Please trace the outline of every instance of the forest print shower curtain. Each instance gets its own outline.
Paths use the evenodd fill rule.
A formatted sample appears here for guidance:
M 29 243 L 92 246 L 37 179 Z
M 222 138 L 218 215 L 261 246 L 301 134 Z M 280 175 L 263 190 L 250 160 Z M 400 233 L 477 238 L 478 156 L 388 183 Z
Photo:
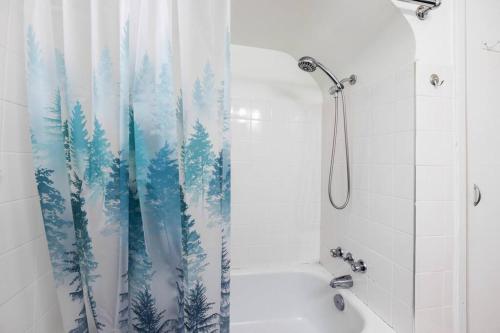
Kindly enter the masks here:
M 229 0 L 25 0 L 25 20 L 27 87 L 35 170 L 45 231 L 65 332 L 229 332 L 229 274 L 230 170 L 229 147 Z

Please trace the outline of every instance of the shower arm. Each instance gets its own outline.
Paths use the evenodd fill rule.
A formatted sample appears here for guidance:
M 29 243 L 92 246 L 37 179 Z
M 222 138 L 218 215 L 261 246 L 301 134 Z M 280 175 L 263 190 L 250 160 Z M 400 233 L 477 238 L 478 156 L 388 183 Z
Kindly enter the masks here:
M 425 20 L 427 17 L 430 11 L 434 9 L 439 7 L 441 4 L 441 0 L 400 0 L 398 1 L 410 3 L 420 4 L 416 11 L 416 16 L 421 20 Z

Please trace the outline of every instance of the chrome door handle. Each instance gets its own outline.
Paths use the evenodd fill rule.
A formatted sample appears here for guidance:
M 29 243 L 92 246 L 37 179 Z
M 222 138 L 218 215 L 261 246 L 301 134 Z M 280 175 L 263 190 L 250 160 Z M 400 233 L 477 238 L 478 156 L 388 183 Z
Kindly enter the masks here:
M 481 197 L 481 192 L 477 184 L 474 184 L 474 200 L 473 205 L 476 206 L 480 203 L 482 196 Z

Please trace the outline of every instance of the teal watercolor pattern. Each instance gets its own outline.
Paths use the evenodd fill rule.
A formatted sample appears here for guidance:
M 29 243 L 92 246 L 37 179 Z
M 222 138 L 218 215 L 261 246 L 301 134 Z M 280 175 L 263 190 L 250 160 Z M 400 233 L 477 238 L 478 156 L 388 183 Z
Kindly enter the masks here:
M 229 120 L 229 31 L 226 25 L 219 35 L 221 48 L 198 55 L 200 59 L 185 74 L 179 60 L 179 41 L 166 33 L 161 42 L 129 42 L 138 21 L 130 7 L 130 12 L 120 12 L 120 28 L 115 37 L 119 42 L 106 45 L 106 38 L 92 45 L 91 69 L 82 78 L 75 49 L 47 39 L 44 12 L 27 15 L 26 31 L 26 56 L 28 103 L 36 179 L 45 231 L 65 332 L 174 332 L 178 333 L 229 332 L 230 284 L 230 163 Z

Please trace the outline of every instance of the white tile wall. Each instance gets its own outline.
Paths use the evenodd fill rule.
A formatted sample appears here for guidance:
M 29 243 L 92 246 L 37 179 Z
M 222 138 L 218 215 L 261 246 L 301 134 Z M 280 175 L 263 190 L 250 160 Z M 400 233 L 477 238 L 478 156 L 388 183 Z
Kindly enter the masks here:
M 321 94 L 315 83 L 309 75 L 299 71 L 292 57 L 281 52 L 245 47 L 233 46 L 232 114 L 232 268 L 305 262 L 317 262 L 319 258 L 320 167 L 321 123 Z M 257 69 L 247 67 L 249 60 L 263 65 Z M 280 65 L 276 67 L 266 68 L 268 63 Z M 258 61 L 261 57 L 267 61 Z
M 0 332 L 19 333 L 25 332 L 48 333 L 57 333 L 62 332 L 60 313 L 58 306 L 50 267 L 37 194 L 34 180 L 26 103 L 23 44 L 23 1 L 15 0 L 0 0 Z
M 414 142 L 415 138 L 414 63 L 401 69 L 396 69 L 386 77 L 372 84 L 360 81 L 357 85 L 346 89 L 349 121 L 353 186 L 352 199 L 348 207 L 342 211 L 334 210 L 330 205 L 326 195 L 322 196 L 321 261 L 333 274 L 352 274 L 350 267 L 340 260 L 330 258 L 328 250 L 340 246 L 346 251 L 351 251 L 355 258 L 361 258 L 369 265 L 366 274 L 354 274 L 355 281 L 353 292 L 399 333 L 413 332 L 414 232 Z M 332 116 L 331 103 L 327 103 L 323 115 L 323 193 L 327 193 L 327 182 L 332 130 Z M 337 182 L 335 196 L 339 202 L 345 194 L 341 183 L 346 174 L 338 173 L 334 178 Z M 343 142 L 339 142 L 340 152 L 337 156 L 342 165 Z
M 415 333 L 453 333 L 453 273 L 454 267 L 453 248 L 454 244 L 455 178 L 455 135 L 453 123 L 453 77 L 449 67 L 423 64 L 417 62 L 416 90 L 417 98 L 416 103 L 417 107 L 416 128 L 417 137 L 416 146 L 416 256 L 415 310 L 416 314 Z M 434 73 L 438 73 L 445 82 L 441 87 L 436 89 L 429 84 L 429 76 Z

